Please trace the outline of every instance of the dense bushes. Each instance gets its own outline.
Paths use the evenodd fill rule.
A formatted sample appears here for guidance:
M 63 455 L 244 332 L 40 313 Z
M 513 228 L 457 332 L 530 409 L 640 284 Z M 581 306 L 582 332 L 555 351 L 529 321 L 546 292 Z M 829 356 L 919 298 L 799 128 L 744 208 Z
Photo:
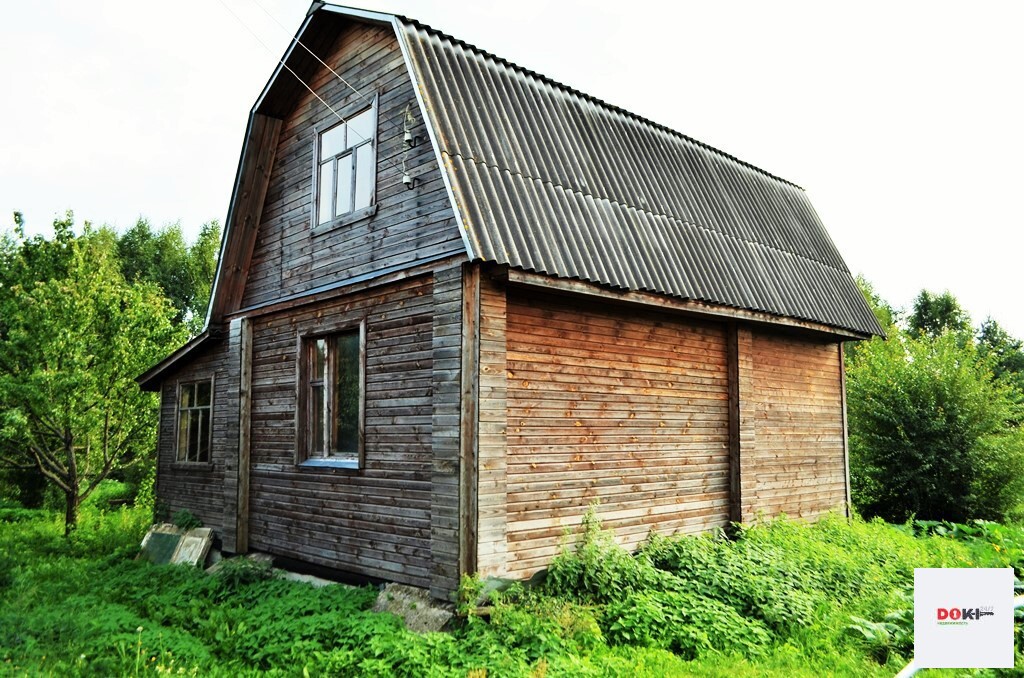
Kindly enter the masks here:
M 973 345 L 952 332 L 935 337 L 895 334 L 887 341 L 876 340 L 858 350 L 848 366 L 848 398 L 850 430 L 851 477 L 855 504 L 863 514 L 901 523 L 910 517 L 963 522 L 969 519 L 1003 520 L 1017 514 L 1024 498 L 1024 430 L 1010 423 L 1018 417 L 1017 406 L 1008 386 L 993 379 L 988 361 L 979 357 Z

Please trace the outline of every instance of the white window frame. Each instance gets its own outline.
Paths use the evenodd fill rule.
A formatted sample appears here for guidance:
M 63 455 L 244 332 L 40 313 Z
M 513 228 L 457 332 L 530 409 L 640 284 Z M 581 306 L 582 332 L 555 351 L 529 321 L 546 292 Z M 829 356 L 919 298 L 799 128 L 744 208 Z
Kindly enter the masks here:
M 378 95 L 374 95 L 372 102 L 368 107 L 363 101 L 344 117 L 344 121 L 337 121 L 333 124 L 325 125 L 314 129 L 315 146 L 312 173 L 313 196 L 311 222 L 313 231 L 322 231 L 370 216 L 376 211 L 377 166 L 379 126 Z M 369 110 L 373 121 L 373 136 L 369 139 L 356 140 L 354 144 L 345 143 L 345 148 L 329 158 L 322 157 L 324 135 L 340 126 L 347 125 L 348 121 Z M 370 163 L 373 174 L 368 204 L 356 208 L 355 201 L 357 182 L 356 151 L 367 144 L 370 148 Z M 333 202 L 336 198 L 337 193 L 335 189 L 339 177 L 338 166 L 344 162 L 351 162 L 350 210 L 341 214 L 335 214 L 337 209 Z M 333 164 L 332 185 L 326 190 L 321 184 L 321 168 L 329 162 Z M 320 221 L 320 212 L 321 200 L 325 198 L 332 201 L 330 212 L 331 216 L 324 221 Z M 348 133 L 346 128 L 346 143 Z
M 215 392 L 215 380 L 212 376 L 204 378 L 193 379 L 176 382 L 175 416 L 174 421 L 175 430 L 174 463 L 199 467 L 212 465 L 213 447 L 212 439 Z M 206 459 L 198 459 L 198 448 L 195 458 L 190 459 L 190 452 L 187 448 L 190 436 L 186 433 L 184 442 L 181 438 L 182 422 L 182 416 L 194 412 L 199 412 L 201 425 L 203 421 L 203 416 L 205 412 L 205 425 L 207 437 Z M 190 387 L 194 388 L 203 383 L 209 384 L 210 392 L 209 405 L 199 405 L 193 404 L 188 407 L 182 407 L 183 400 L 182 396 L 184 388 Z M 186 432 L 191 426 L 191 416 L 186 422 Z

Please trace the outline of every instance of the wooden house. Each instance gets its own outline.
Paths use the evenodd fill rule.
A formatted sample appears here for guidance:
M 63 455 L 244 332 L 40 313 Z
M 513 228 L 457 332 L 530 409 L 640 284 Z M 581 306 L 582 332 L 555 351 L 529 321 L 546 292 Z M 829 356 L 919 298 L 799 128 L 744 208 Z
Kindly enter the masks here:
M 651 532 L 696 532 L 763 514 L 808 517 L 846 509 L 849 500 L 842 343 L 882 332 L 801 188 L 697 141 L 517 66 L 412 20 L 317 2 L 252 110 L 243 145 L 205 331 L 138 379 L 161 396 L 157 494 L 174 511 L 187 508 L 217 532 L 227 552 L 256 550 L 350 573 L 426 587 L 438 598 L 452 593 L 462 573 L 524 578 L 545 566 L 591 504 L 624 545 L 634 547 Z

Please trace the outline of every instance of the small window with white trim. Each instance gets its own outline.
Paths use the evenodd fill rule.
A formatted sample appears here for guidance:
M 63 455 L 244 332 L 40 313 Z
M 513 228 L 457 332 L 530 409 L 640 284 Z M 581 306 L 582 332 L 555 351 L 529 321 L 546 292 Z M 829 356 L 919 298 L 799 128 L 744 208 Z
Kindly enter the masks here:
M 320 132 L 317 136 L 317 164 L 315 180 L 317 191 L 315 226 L 324 226 L 344 217 L 361 213 L 367 210 L 374 204 L 376 177 L 376 102 L 371 106 L 348 117 L 348 119 Z

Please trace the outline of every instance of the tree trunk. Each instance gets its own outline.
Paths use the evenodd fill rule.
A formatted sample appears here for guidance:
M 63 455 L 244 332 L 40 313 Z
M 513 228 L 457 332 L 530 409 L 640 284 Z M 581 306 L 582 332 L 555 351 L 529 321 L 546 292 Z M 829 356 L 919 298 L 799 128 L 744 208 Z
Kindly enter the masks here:
M 77 492 L 65 492 L 66 507 L 65 518 L 65 537 L 69 536 L 77 527 L 79 499 Z

